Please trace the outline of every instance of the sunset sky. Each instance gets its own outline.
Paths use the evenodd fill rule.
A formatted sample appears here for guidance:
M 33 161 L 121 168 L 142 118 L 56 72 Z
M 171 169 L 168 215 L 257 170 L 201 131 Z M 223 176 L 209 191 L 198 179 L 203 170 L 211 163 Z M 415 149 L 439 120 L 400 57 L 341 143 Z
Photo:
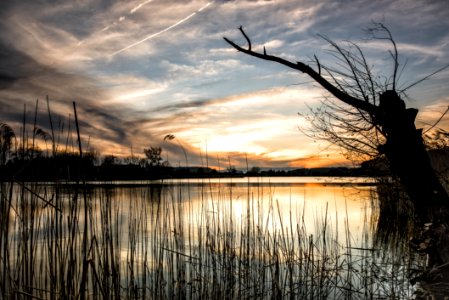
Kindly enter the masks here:
M 247 165 L 265 167 L 312 167 L 347 164 L 337 148 L 305 136 L 300 132 L 309 125 L 298 113 L 306 113 L 310 107 L 317 107 L 327 94 L 308 78 L 285 67 L 247 56 L 234 50 L 223 39 L 224 35 L 242 45 L 246 44 L 237 28 L 242 25 L 255 45 L 264 45 L 269 53 L 289 59 L 313 63 L 314 53 L 323 62 L 332 63 L 329 44 L 318 35 L 324 35 L 338 42 L 346 40 L 357 42 L 365 51 L 370 63 L 385 76 L 391 76 L 392 65 L 384 42 L 368 40 L 366 30 L 373 22 L 383 22 L 391 31 L 397 43 L 402 63 L 406 65 L 400 79 L 400 86 L 405 87 L 449 63 L 449 5 L 446 0 L 358 1 L 289 1 L 285 0 L 243 1 L 208 1 L 140 0 L 118 1 L 90 0 L 63 1 L 41 0 L 0 1 L 0 122 L 5 122 L 19 132 L 25 103 L 28 127 L 32 128 L 35 103 L 39 98 L 38 125 L 49 131 L 48 113 L 45 98 L 49 97 L 53 121 L 63 132 L 59 133 L 62 145 L 67 134 L 69 118 L 73 121 L 72 101 L 76 101 L 84 147 L 88 145 L 103 155 L 112 154 L 118 156 L 142 155 L 144 147 L 161 146 L 172 165 L 185 164 L 184 149 L 190 165 L 207 165 L 215 166 L 230 163 L 241 167 Z M 416 125 L 424 127 L 434 123 L 449 105 L 449 68 L 407 91 L 407 105 L 421 109 Z M 438 126 L 449 130 L 449 119 L 447 115 Z M 177 137 L 170 141 L 163 141 L 168 133 Z

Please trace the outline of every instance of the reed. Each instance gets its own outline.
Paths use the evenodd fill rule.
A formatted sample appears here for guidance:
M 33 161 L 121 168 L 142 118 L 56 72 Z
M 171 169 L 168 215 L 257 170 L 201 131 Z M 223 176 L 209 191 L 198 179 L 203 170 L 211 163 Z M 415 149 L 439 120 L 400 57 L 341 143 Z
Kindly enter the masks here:
M 243 195 L 232 184 L 228 186 L 205 181 L 178 185 L 152 184 L 133 187 L 102 186 L 98 187 L 65 183 L 1 183 L 0 284 L 2 299 L 34 298 L 39 299 L 194 299 L 368 299 L 410 299 L 413 295 L 414 289 L 409 282 L 410 270 L 418 268 L 425 262 L 411 254 L 386 252 L 375 244 L 371 236 L 372 226 L 370 208 L 365 209 L 363 244 L 354 246 L 347 214 L 333 218 L 327 208 L 316 215 L 314 224 L 307 223 L 304 217 L 308 210 L 280 207 L 274 189 L 266 185 L 251 185 Z M 345 224 L 345 236 L 339 235 L 338 224 L 331 222 L 342 216 Z M 280 211 L 288 210 L 287 218 Z

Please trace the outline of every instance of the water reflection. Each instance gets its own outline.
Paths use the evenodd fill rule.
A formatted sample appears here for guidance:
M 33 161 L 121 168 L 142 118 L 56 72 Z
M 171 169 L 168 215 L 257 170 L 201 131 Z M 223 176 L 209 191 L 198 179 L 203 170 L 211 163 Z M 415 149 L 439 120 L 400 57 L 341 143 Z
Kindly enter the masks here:
M 389 180 L 382 180 L 376 187 L 379 208 L 377 212 L 376 224 L 374 228 L 374 240 L 377 245 L 386 251 L 400 255 L 407 252 L 415 255 L 419 255 L 424 261 L 422 268 L 416 269 L 411 268 L 410 273 L 410 281 L 417 286 L 416 295 L 416 299 L 445 299 L 449 294 L 449 242 L 449 226 L 447 222 L 447 218 L 439 221 L 434 219 L 428 220 L 427 223 L 421 221 L 419 215 L 424 215 L 416 212 L 412 202 L 408 198 L 404 190 L 396 182 Z M 442 216 L 447 216 L 446 208 L 438 208 Z
M 189 215 L 194 222 L 186 225 L 195 226 L 195 222 L 203 217 L 209 217 L 213 214 L 220 220 L 224 218 L 232 220 L 236 228 L 241 228 L 249 213 L 256 226 L 266 226 L 269 232 L 278 230 L 286 226 L 295 226 L 299 224 L 305 228 L 308 234 L 313 234 L 326 219 L 333 232 L 343 238 L 348 233 L 347 229 L 349 226 L 350 242 L 356 247 L 361 247 L 361 243 L 365 242 L 363 232 L 372 208 L 373 187 L 368 185 L 372 181 L 358 178 L 305 178 L 301 177 L 293 178 L 289 177 L 283 178 L 276 177 L 272 178 L 250 178 L 179 180 L 165 181 L 163 197 L 176 202 L 185 202 L 183 215 Z
M 409 269 L 412 265 L 418 268 L 421 261 L 397 252 L 393 246 L 381 252 L 374 242 L 373 224 L 381 224 L 388 219 L 378 212 L 377 187 L 372 180 L 356 178 L 277 178 L 250 178 L 169 180 L 149 182 L 90 183 L 85 186 L 35 184 L 26 190 L 16 184 L 13 198 L 8 200 L 2 190 L 2 202 L 11 202 L 8 212 L 10 216 L 8 232 L 2 231 L 2 239 L 6 235 L 11 242 L 2 244 L 2 259 L 11 267 L 7 270 L 2 295 L 16 295 L 13 286 L 22 284 L 29 287 L 26 292 L 44 298 L 49 298 L 49 290 L 55 298 L 78 295 L 84 271 L 88 274 L 86 287 L 92 298 L 101 297 L 186 298 L 270 298 L 280 296 L 296 298 L 319 298 L 412 297 L 414 290 L 409 281 Z M 35 270 L 38 266 L 47 271 L 24 276 L 24 269 Z

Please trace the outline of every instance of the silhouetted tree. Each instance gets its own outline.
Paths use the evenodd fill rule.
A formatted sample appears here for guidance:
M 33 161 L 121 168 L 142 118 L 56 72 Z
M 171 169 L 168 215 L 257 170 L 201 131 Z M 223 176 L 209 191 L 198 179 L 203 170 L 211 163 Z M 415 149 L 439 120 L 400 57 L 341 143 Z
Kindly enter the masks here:
M 163 163 L 162 152 L 162 148 L 160 147 L 153 147 L 151 146 L 150 148 L 146 148 L 144 149 L 144 153 L 148 161 L 148 165 L 152 167 L 157 166 L 161 166 Z
M 248 172 L 248 173 L 256 175 L 260 173 L 261 172 L 261 168 L 257 166 L 252 166 L 254 167 L 251 167 L 249 171 Z
M 401 96 L 410 86 L 401 90 L 396 89 L 399 71 L 399 59 L 396 44 L 389 30 L 382 24 L 376 24 L 370 31 L 374 38 L 386 40 L 391 43 L 392 75 L 385 77 L 376 76 L 359 46 L 349 42 L 349 49 L 340 46 L 328 38 L 323 37 L 334 49 L 334 55 L 340 66 L 336 68 L 323 66 L 315 55 L 316 70 L 301 61 L 293 62 L 280 57 L 267 54 L 265 47 L 262 52 L 253 51 L 251 41 L 241 26 L 239 30 L 249 44 L 247 48 L 242 47 L 225 37 L 224 39 L 238 51 L 260 59 L 276 62 L 306 74 L 332 95 L 323 101 L 324 106 L 314 111 L 310 120 L 314 128 L 326 139 L 354 153 L 368 157 L 384 156 L 388 161 L 391 173 L 398 178 L 422 218 L 428 218 L 427 213 L 433 214 L 440 219 L 446 218 L 449 198 L 433 170 L 423 141 L 422 130 L 415 127 L 415 120 L 418 110 L 414 108 L 407 108 Z
M 237 172 L 237 168 L 236 170 L 235 166 L 234 166 L 230 165 L 232 166 L 227 167 L 227 170 L 226 168 L 227 173 L 232 174 L 236 174 Z
M 105 157 L 104 155 L 102 162 L 102 166 L 111 166 L 117 164 L 118 160 L 117 159 L 114 155 L 106 155 Z
M 126 156 L 128 157 L 124 157 L 123 160 L 124 163 L 130 165 L 138 165 L 140 164 L 140 160 L 142 160 L 138 157 L 134 156 Z

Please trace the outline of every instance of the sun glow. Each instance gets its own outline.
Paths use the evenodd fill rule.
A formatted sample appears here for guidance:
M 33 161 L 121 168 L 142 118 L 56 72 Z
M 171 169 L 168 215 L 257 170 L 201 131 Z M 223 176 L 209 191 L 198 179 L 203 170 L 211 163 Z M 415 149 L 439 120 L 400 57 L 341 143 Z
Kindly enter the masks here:
M 286 160 L 294 158 L 303 157 L 310 155 L 309 151 L 291 149 L 287 149 L 285 150 L 281 150 L 268 153 L 266 156 L 271 159 L 278 160 Z
M 267 149 L 261 146 L 257 145 L 251 140 L 254 136 L 243 134 L 237 134 L 235 135 L 219 136 L 207 141 L 207 150 L 210 152 L 242 152 L 249 153 L 260 154 L 267 151 Z
M 117 101 L 132 100 L 132 99 L 144 97 L 158 93 L 164 90 L 163 86 L 159 88 L 149 89 L 143 89 L 133 92 L 126 93 L 118 96 L 116 99 Z
M 296 118 L 276 119 L 263 118 L 254 120 L 250 123 L 240 120 L 236 120 L 228 122 L 215 124 L 211 123 L 210 127 L 205 127 L 193 129 L 187 129 L 180 134 L 190 143 L 201 149 L 211 152 L 236 152 L 260 155 L 265 155 L 268 153 L 279 151 L 280 144 L 285 143 L 285 140 L 293 140 L 294 136 L 298 134 L 296 126 L 298 120 Z M 282 156 L 298 157 L 299 151 L 287 151 Z M 278 140 L 278 144 L 272 142 Z

